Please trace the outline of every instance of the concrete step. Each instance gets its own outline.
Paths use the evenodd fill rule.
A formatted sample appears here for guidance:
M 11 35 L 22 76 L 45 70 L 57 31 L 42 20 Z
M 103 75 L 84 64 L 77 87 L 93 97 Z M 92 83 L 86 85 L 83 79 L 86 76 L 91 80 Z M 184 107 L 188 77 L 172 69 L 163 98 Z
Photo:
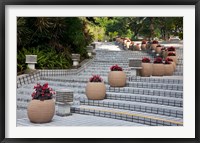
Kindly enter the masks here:
M 128 93 L 137 94 L 144 95 L 159 96 L 168 97 L 179 98 L 183 98 L 183 92 L 181 91 L 164 90 L 156 89 L 139 88 L 127 87 L 123 87 L 119 88 L 115 87 L 109 87 L 109 89 L 105 90 L 109 92 L 124 93 Z
M 106 93 L 106 99 L 118 100 L 125 101 L 130 101 L 146 103 L 152 103 L 154 104 L 165 105 L 179 107 L 183 107 L 183 99 L 179 98 L 168 97 L 147 95 L 136 94 L 124 93 L 107 92 Z
M 127 87 L 110 87 L 109 85 L 105 86 L 107 87 L 106 91 L 108 92 L 125 93 L 139 94 L 146 95 L 162 96 L 167 97 L 171 97 L 182 98 L 183 94 L 183 92 L 182 91 L 170 90 L 151 89 L 145 88 Z M 78 83 L 73 83 L 75 84 L 70 83 L 66 84 L 68 83 L 58 82 L 54 82 L 50 81 L 48 85 L 54 89 L 55 88 L 61 87 L 59 88 L 69 88 L 73 90 L 74 92 L 78 91 L 78 93 L 85 93 L 86 82 L 85 85 L 83 82 L 82 84 Z M 34 87 L 34 84 L 28 84 L 30 85 L 26 88 L 31 89 L 29 88 Z M 43 84 L 47 81 L 41 80 L 40 79 L 40 83 Z
M 160 84 L 156 83 L 142 82 L 128 82 L 127 81 L 126 86 L 130 87 L 145 88 L 155 89 L 168 90 L 174 90 L 183 91 L 183 85 L 181 84 L 172 84 L 158 83 Z
M 175 107 L 164 105 L 160 105 L 156 104 L 146 103 L 130 101 L 110 100 L 112 99 L 96 100 L 89 100 L 85 99 L 80 101 L 81 105 L 97 106 L 101 107 L 105 107 L 117 109 L 127 110 L 140 112 L 156 114 L 162 115 L 175 117 L 182 118 L 183 118 L 183 111 L 181 107 Z
M 138 82 L 142 82 L 157 83 L 172 84 L 183 84 L 183 77 L 179 76 L 156 76 L 144 77 L 136 76 L 132 76 L 127 79 L 130 81 Z
M 21 115 L 26 117 L 27 118 L 23 118 L 17 119 L 17 126 L 24 126 L 31 127 L 35 126 L 38 127 L 42 127 L 47 126 L 45 127 L 53 126 L 57 126 L 61 127 L 66 126 L 84 126 L 82 127 L 90 126 L 94 126 L 92 127 L 99 126 L 114 126 L 112 127 L 121 126 L 127 127 L 134 126 L 149 126 L 147 125 L 140 124 L 138 123 L 130 122 L 122 120 L 118 120 L 110 118 L 105 118 L 101 117 L 84 115 L 78 114 L 73 113 L 72 116 L 61 117 L 56 115 L 54 115 L 53 119 L 51 122 L 47 123 L 39 124 L 31 123 L 27 117 L 28 116 L 22 114 L 27 114 L 25 110 L 18 110 L 18 113 L 16 114 L 21 114 Z
M 130 111 L 118 109 L 114 109 L 103 107 L 92 106 L 82 105 L 75 105 L 71 107 L 71 111 L 72 113 L 83 114 L 87 115 L 98 116 L 102 117 L 111 118 L 128 121 L 132 122 L 139 123 L 147 125 L 156 126 L 183 126 L 183 120 L 180 118 L 170 117 L 168 116 L 158 115 L 147 113 L 140 112 L 134 111 Z

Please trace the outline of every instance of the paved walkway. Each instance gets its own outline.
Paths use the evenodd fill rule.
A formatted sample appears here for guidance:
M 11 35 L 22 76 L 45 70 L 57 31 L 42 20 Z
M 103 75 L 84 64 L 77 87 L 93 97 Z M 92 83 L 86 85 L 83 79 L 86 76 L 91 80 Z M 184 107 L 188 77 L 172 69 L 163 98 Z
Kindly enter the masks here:
M 140 58 L 145 57 L 154 58 L 145 51 L 125 51 L 113 43 L 102 43 L 98 42 L 95 50 L 97 54 L 95 58 L 91 64 L 85 67 L 85 69 L 76 75 L 64 75 L 42 76 L 39 81 L 25 85 L 17 89 L 17 126 L 146 126 L 150 125 L 155 126 L 164 126 L 162 125 L 170 126 L 183 125 L 183 72 L 183 61 L 182 54 L 183 50 L 177 49 L 180 58 L 175 74 L 172 76 L 165 76 L 159 77 L 153 76 L 149 77 L 131 76 L 128 65 L 128 59 L 131 57 Z M 62 88 L 70 89 L 74 91 L 74 103 L 71 108 L 72 116 L 62 117 L 55 115 L 52 122 L 44 124 L 34 124 L 29 121 L 27 117 L 27 105 L 31 98 L 32 88 L 36 82 L 42 83 L 48 82 L 50 87 L 51 87 L 55 90 Z M 106 85 L 106 99 L 99 101 L 88 100 L 85 94 L 85 87 L 92 74 L 100 74 Z M 119 88 L 115 88 L 108 86 L 107 77 L 111 65 L 117 64 L 123 68 L 127 75 L 127 82 L 125 87 Z M 181 43 L 177 43 L 178 47 L 180 47 Z
M 117 120 L 109 118 L 100 117 L 92 116 L 77 114 L 73 114 L 72 116 L 60 117 L 56 115 L 54 117 L 52 121 L 53 122 L 40 124 L 31 123 L 28 118 L 24 118 L 20 119 L 17 120 L 17 126 L 147 126 L 145 125 L 132 122 L 129 122 L 121 120 Z

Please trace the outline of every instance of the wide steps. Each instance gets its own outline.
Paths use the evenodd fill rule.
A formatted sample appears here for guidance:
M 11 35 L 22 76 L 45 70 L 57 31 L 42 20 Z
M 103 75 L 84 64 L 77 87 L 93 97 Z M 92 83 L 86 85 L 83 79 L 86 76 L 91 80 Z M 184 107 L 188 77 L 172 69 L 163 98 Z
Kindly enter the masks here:
M 149 113 L 162 115 L 175 117 L 182 118 L 183 116 L 183 112 L 182 108 L 178 107 L 175 107 L 163 105 L 152 104 L 146 103 L 137 102 L 129 101 L 125 101 L 115 100 L 106 99 L 102 100 L 81 100 L 81 105 L 97 106 L 102 107 L 106 107 L 110 108 L 119 109 L 127 110 L 141 112 Z
M 89 115 L 116 119 L 128 121 L 132 122 L 139 123 L 147 125 L 156 126 L 183 126 L 183 120 L 180 118 L 170 117 L 168 116 L 158 115 L 147 113 L 140 112 L 134 111 L 130 111 L 119 109 L 114 109 L 103 107 L 92 106 L 82 105 L 75 105 L 71 107 L 71 112 L 74 113 Z
M 151 95 L 132 94 L 128 93 L 120 93 L 110 92 L 106 92 L 106 99 L 118 100 L 125 101 L 132 101 L 137 102 L 148 103 L 164 105 L 179 107 L 183 107 L 183 99 L 179 98 L 167 97 Z

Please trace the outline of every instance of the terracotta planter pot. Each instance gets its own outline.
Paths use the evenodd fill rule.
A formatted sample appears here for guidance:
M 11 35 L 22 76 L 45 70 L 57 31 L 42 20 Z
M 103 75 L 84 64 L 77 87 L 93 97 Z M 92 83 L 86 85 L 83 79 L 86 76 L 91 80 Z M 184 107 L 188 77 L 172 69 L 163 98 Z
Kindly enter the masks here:
M 106 92 L 106 87 L 104 83 L 102 82 L 88 82 L 86 86 L 86 95 L 89 100 L 101 100 L 105 98 Z
M 140 50 L 140 46 L 139 45 L 135 45 L 135 50 L 138 51 Z
M 171 62 L 171 63 L 175 72 L 176 69 L 176 66 L 175 62 Z
M 165 71 L 164 75 L 169 76 L 173 75 L 174 69 L 173 64 L 172 66 L 172 62 L 171 64 L 164 64 L 164 73 Z
M 121 87 L 125 86 L 126 82 L 126 74 L 122 71 L 110 71 L 108 75 L 108 81 L 111 87 Z
M 152 64 L 152 75 L 155 76 L 163 76 L 165 72 L 164 71 L 164 66 L 161 62 L 161 64 Z
M 142 63 L 141 65 L 142 67 L 141 72 L 141 76 L 146 77 L 148 77 L 152 75 L 152 64 L 150 63 Z
M 156 47 L 156 51 L 155 49 L 156 53 L 160 54 L 161 52 L 162 47 Z
M 174 61 L 176 65 L 178 61 L 176 56 L 167 56 L 167 58 L 169 58 L 173 59 L 173 63 Z
M 151 49 L 156 50 L 156 46 L 159 44 L 151 44 Z
M 142 50 L 146 50 L 147 46 L 147 44 L 142 44 L 141 47 Z
M 168 53 L 172 53 L 176 54 L 176 52 L 174 51 L 165 51 L 166 58 L 168 55 Z
M 31 100 L 29 104 L 28 103 L 27 111 L 28 117 L 31 122 L 38 123 L 46 123 L 51 121 L 54 115 L 55 111 L 55 102 L 52 98 L 51 100 L 46 100 L 42 101 L 38 100 Z

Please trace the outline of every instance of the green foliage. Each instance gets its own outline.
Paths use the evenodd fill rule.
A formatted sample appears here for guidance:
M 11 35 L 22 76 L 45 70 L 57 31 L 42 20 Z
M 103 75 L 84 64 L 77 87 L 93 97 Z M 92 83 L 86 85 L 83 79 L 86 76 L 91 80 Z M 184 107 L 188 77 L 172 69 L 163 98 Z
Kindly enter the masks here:
M 45 48 L 41 46 L 39 46 L 35 48 L 22 48 L 19 52 L 18 50 L 17 57 L 17 71 L 20 72 L 26 69 L 27 69 L 27 67 L 25 63 L 25 55 L 31 55 L 29 54 L 36 55 L 37 55 L 37 60 L 36 69 L 56 69 L 54 68 L 61 69 L 65 69 L 71 67 L 72 62 L 70 58 L 70 56 L 66 51 L 62 52 L 57 52 L 54 48 L 48 47 L 50 48 Z

